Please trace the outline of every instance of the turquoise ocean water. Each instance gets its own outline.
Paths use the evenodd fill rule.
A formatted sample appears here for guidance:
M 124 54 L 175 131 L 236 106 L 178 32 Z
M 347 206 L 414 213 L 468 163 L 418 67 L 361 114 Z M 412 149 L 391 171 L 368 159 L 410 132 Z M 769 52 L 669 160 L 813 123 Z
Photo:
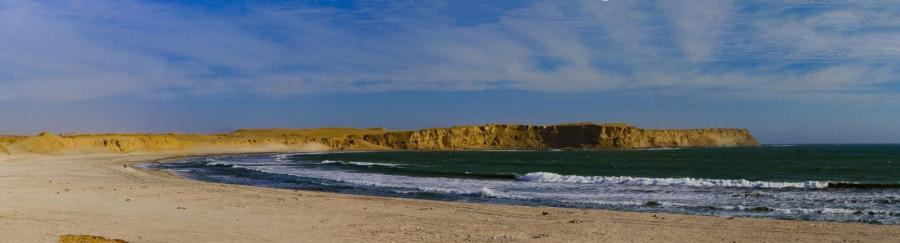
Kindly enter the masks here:
M 769 145 L 749 148 L 701 148 L 604 151 L 421 151 L 258 154 L 190 158 L 179 162 L 154 165 L 193 179 L 237 184 L 370 195 L 455 201 L 548 206 L 711 215 L 856 222 L 883 224 L 900 224 L 900 145 Z

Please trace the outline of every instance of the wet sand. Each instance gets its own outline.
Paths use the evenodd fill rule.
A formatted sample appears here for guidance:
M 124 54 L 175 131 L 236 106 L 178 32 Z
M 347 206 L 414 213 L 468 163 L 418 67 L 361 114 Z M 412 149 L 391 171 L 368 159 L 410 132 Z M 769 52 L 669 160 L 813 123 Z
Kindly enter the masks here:
M 0 159 L 0 242 L 53 242 L 63 234 L 90 234 L 136 242 L 479 242 L 491 241 L 500 242 L 651 242 L 781 242 L 785 241 L 824 242 L 858 241 L 867 242 L 896 242 L 900 237 L 900 226 L 719 217 L 623 212 L 596 210 L 476 204 L 375 197 L 218 184 L 180 178 L 163 171 L 138 168 L 136 164 L 180 155 L 169 153 L 134 155 L 77 155 L 55 156 L 19 155 Z

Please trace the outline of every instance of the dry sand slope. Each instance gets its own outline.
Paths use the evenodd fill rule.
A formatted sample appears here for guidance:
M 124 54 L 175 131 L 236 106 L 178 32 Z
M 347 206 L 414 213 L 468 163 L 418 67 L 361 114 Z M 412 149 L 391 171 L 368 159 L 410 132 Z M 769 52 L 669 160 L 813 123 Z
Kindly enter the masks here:
M 485 241 L 508 242 L 534 241 L 545 242 L 599 241 L 632 242 L 662 241 L 697 242 L 762 242 L 785 241 L 830 242 L 859 240 L 865 242 L 897 242 L 900 237 L 900 226 L 892 226 L 713 217 L 553 208 L 471 204 L 347 195 L 207 183 L 178 178 L 164 172 L 135 168 L 135 163 L 169 157 L 176 154 L 138 155 L 119 155 L 19 156 L 0 158 L 0 242 L 54 242 L 62 234 L 89 234 L 122 239 L 132 242 L 337 242 L 446 242 Z

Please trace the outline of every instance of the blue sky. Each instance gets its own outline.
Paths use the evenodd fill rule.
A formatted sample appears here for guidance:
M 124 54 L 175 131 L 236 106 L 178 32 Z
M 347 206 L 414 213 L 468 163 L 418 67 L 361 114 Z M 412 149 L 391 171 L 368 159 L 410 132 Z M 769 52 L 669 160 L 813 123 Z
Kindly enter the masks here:
M 723 127 L 748 127 L 765 143 L 900 142 L 900 5 L 888 0 L 828 1 L 801 0 L 581 1 L 149 1 L 40 1 L 0 0 L 0 113 L 0 133 L 29 134 L 44 130 L 63 132 L 144 131 L 216 132 L 243 127 L 295 127 L 348 126 L 408 129 L 463 124 L 497 123 L 622 122 L 653 128 Z

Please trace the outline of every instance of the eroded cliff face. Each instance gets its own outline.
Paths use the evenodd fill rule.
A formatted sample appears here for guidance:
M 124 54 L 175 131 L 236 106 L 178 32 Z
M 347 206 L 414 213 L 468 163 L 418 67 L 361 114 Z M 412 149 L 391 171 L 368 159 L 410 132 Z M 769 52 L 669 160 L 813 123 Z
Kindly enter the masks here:
M 455 127 L 447 128 L 426 129 L 415 131 L 392 132 L 376 135 L 365 135 L 362 140 L 378 146 L 396 149 L 441 150 L 491 148 L 513 148 L 528 149 L 539 148 L 543 146 L 542 140 L 539 131 L 532 126 L 504 125 L 489 125 L 485 126 Z
M 492 125 L 426 129 L 417 131 L 393 132 L 377 135 L 366 135 L 362 139 L 374 145 L 398 149 L 431 150 L 482 149 L 546 149 L 550 148 L 571 149 L 627 149 L 669 147 L 751 146 L 759 145 L 747 129 L 699 129 L 665 130 L 643 129 L 621 124 L 609 125 L 583 124 L 567 125 L 538 126 L 526 125 Z
M 239 130 L 232 133 L 207 135 L 201 134 L 108 134 L 82 135 L 59 135 L 48 133 L 27 137 L 0 137 L 0 154 L 27 153 L 51 154 L 74 153 L 119 153 L 185 151 L 205 151 L 228 152 L 306 150 L 384 150 L 391 149 L 424 150 L 507 149 L 624 149 L 666 147 L 725 146 L 756 146 L 757 142 L 746 129 L 705 129 L 665 130 L 643 129 L 621 124 L 604 125 L 588 124 L 571 124 L 546 126 L 520 125 L 497 125 L 467 126 L 392 132 L 382 129 L 331 128 L 315 129 L 273 129 Z
M 759 146 L 758 142 L 747 129 L 733 129 L 715 128 L 713 129 L 691 129 L 669 130 L 640 129 L 637 142 L 626 143 L 625 147 L 634 148 L 675 147 L 697 147 L 740 146 Z

